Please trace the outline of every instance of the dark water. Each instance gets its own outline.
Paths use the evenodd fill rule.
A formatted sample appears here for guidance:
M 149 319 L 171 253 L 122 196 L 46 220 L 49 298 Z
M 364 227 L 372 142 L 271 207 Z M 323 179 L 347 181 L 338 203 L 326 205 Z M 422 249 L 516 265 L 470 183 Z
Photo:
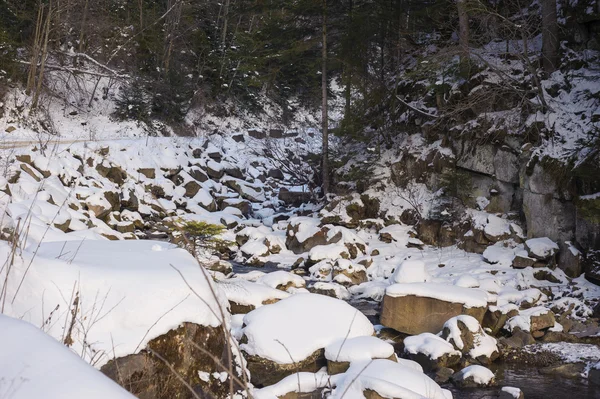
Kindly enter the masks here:
M 513 364 L 500 364 L 490 368 L 496 373 L 497 387 L 481 389 L 458 389 L 450 384 L 444 384 L 443 387 L 452 391 L 454 399 L 490 399 L 497 398 L 500 390 L 502 386 L 510 386 L 520 388 L 523 392 L 526 399 L 600 399 L 600 385 L 593 384 L 586 379 L 571 379 L 548 375 L 541 375 L 535 367 Z

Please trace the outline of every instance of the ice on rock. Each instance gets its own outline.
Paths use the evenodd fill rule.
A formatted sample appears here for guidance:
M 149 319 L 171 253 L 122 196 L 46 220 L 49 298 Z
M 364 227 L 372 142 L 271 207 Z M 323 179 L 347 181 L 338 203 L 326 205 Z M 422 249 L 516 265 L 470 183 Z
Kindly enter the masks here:
M 303 360 L 319 349 L 326 347 L 339 339 L 373 335 L 374 327 L 364 315 L 344 301 L 326 296 L 315 294 L 297 294 L 271 305 L 259 308 L 247 314 L 244 320 L 245 325 L 244 334 L 248 341 L 240 347 L 248 354 L 261 357 L 283 365 Z

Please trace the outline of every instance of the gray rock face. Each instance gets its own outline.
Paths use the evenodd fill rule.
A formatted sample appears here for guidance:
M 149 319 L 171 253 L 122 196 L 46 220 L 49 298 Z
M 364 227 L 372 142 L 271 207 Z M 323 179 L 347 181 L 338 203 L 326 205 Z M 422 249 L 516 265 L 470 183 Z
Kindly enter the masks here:
M 494 146 L 490 144 L 477 145 L 475 142 L 470 142 L 465 144 L 464 150 L 457 160 L 456 165 L 461 168 L 492 176 L 495 172 L 494 163 Z
M 519 160 L 517 155 L 508 149 L 503 147 L 496 152 L 493 163 L 494 165 L 495 175 L 498 180 L 503 182 L 515 184 L 519 184 Z
M 572 202 L 567 201 L 563 202 L 553 198 L 551 194 L 538 194 L 534 193 L 529 190 L 524 190 L 523 209 L 526 217 L 527 231 L 528 237 L 542 237 L 546 236 L 557 242 L 571 241 L 574 237 L 575 227 L 575 207 Z

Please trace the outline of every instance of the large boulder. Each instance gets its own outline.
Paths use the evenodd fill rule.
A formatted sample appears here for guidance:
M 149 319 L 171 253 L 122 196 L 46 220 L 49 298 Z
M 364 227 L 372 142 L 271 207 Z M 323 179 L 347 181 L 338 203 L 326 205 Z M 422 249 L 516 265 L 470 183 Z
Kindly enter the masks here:
M 299 371 L 316 371 L 326 364 L 324 349 L 328 345 L 341 339 L 350 339 L 356 337 L 373 335 L 374 331 L 373 326 L 365 316 L 344 301 L 317 294 L 298 294 L 282 300 L 274 304 L 257 309 L 245 315 L 241 349 L 244 353 L 251 376 L 251 382 L 257 387 L 274 384 L 289 375 Z
M 464 314 L 472 316 L 481 324 L 488 306 L 488 294 L 484 290 L 459 287 L 436 283 L 407 283 L 392 285 L 386 289 L 381 316 L 381 324 L 407 334 L 416 335 L 424 332 L 437 333 L 442 330 L 445 322 L 452 317 Z
M 202 326 L 191 323 L 184 323 L 180 326 L 150 341 L 146 349 L 141 352 L 112 360 L 101 368 L 102 372 L 137 397 L 144 399 L 169 399 L 179 397 L 185 398 L 192 397 L 188 387 L 201 397 L 225 397 L 229 392 L 229 378 L 225 381 L 209 377 L 214 373 L 224 373 L 224 367 L 228 369 L 230 356 L 227 352 L 230 349 L 221 327 Z M 174 373 L 182 377 L 185 382 L 173 377 Z

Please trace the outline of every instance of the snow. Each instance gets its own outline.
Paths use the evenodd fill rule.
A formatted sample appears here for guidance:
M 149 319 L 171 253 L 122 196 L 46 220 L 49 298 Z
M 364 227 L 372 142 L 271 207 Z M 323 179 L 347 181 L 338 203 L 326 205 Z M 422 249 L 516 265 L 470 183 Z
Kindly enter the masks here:
M 289 393 L 294 392 L 309 393 L 321 388 L 328 386 L 330 383 L 330 377 L 326 372 L 324 368 L 316 373 L 304 372 L 300 372 L 286 377 L 274 385 L 268 386 L 261 389 L 252 389 L 251 394 L 254 399 L 278 399 Z
M 175 328 L 185 321 L 215 327 L 222 323 L 220 309 L 227 309 L 227 299 L 189 253 L 171 244 L 153 241 L 78 240 L 41 243 L 36 254 L 25 252 L 15 260 L 8 282 L 6 314 L 44 327 L 45 332 L 61 341 L 65 335 L 64 326 L 68 325 L 74 298 L 78 298 L 79 317 L 83 323 L 76 323 L 72 332 L 73 350 L 83 358 L 100 366 L 111 358 L 134 353 L 144 348 L 150 340 Z M 0 257 L 7 259 L 11 249 L 6 242 L 0 242 Z M 209 283 L 214 288 L 217 300 L 212 295 Z M 21 289 L 17 292 L 21 278 L 23 282 Z M 225 323 L 229 323 L 227 310 Z
M 26 322 L 2 315 L 0 315 L 0 375 L 0 396 L 4 398 L 21 399 L 43 398 L 48 399 L 107 399 L 134 399 L 134 397 L 107 377 L 95 369 L 62 344 L 44 333 L 38 328 Z
M 465 379 L 471 377 L 476 384 L 484 385 L 488 385 L 493 381 L 495 377 L 493 372 L 489 369 L 485 367 L 478 365 L 472 365 L 462 369 L 458 374 L 462 379 Z
M 536 238 L 530 239 L 525 242 L 526 245 L 529 249 L 532 255 L 540 259 L 545 259 L 557 252 L 559 249 L 558 245 L 547 237 L 543 237 L 541 238 Z
M 415 354 L 421 353 L 432 359 L 437 359 L 445 355 L 454 355 L 461 356 L 461 352 L 457 351 L 452 344 L 451 344 L 437 335 L 430 333 L 422 333 L 417 335 L 406 337 L 404 341 L 405 349 L 406 353 Z
M 348 371 L 337 380 L 337 386 L 331 395 L 331 399 L 355 399 L 364 398 L 363 392 L 367 389 L 375 391 L 384 397 L 410 399 L 451 399 L 452 395 L 438 386 L 432 379 L 416 369 L 388 360 L 377 359 L 369 361 L 352 362 Z
M 364 315 L 342 300 L 316 294 L 297 294 L 271 305 L 259 308 L 247 314 L 244 320 L 245 325 L 244 332 L 248 342 L 240 347 L 248 354 L 262 357 L 280 364 L 288 364 L 303 360 L 320 348 L 324 348 L 339 339 L 373 335 L 374 331 L 373 326 Z
M 394 355 L 394 347 L 390 344 L 376 337 L 370 336 L 362 336 L 353 338 L 338 340 L 325 347 L 325 357 L 329 360 L 339 362 L 351 362 L 375 359 L 387 359 Z
M 504 328 L 511 332 L 518 328 L 519 328 L 523 331 L 531 331 L 531 317 L 543 315 L 549 312 L 549 310 L 542 306 L 535 307 L 523 310 L 520 311 L 519 315 L 513 317 L 508 320 L 505 325 Z
M 252 306 L 256 308 L 263 306 L 263 302 L 281 299 L 289 297 L 289 294 L 280 290 L 275 289 L 263 284 L 255 283 L 241 278 L 225 279 L 219 283 L 219 287 L 224 293 L 228 300 L 236 303 L 240 305 Z
M 468 354 L 471 358 L 475 359 L 482 355 L 490 359 L 493 353 L 498 353 L 497 340 L 493 337 L 485 333 L 479 323 L 474 317 L 467 315 L 460 315 L 450 319 L 444 324 L 443 328 L 448 331 L 447 342 L 451 340 L 458 349 L 462 350 L 464 347 L 464 343 L 461 337 L 461 332 L 459 326 L 459 322 L 463 324 L 473 335 L 473 347 Z
M 507 387 L 502 387 L 501 391 L 504 392 L 508 393 L 510 395 L 514 398 L 517 399 L 521 398 L 522 393 L 521 389 L 520 389 L 516 387 L 512 387 L 506 386 Z
M 257 282 L 268 286 L 273 288 L 277 288 L 279 286 L 284 286 L 290 283 L 295 287 L 298 288 L 304 287 L 306 283 L 303 278 L 293 273 L 288 272 L 284 271 L 276 271 L 264 275 L 258 278 Z
M 423 283 L 429 280 L 431 277 L 427 272 L 425 268 L 425 262 L 418 260 L 405 260 L 398 266 L 394 273 L 390 278 L 390 283 Z
M 459 303 L 468 308 L 479 307 L 486 307 L 490 299 L 490 294 L 482 290 L 478 289 L 465 288 L 439 283 L 404 283 L 400 284 L 393 284 L 386 289 L 386 294 L 392 297 L 415 296 L 432 298 L 448 302 Z
M 348 249 L 345 245 L 341 244 L 330 244 L 326 245 L 318 245 L 312 248 L 309 252 L 309 257 L 312 261 L 317 262 L 326 259 L 330 259 L 335 260 L 342 257 L 342 253 L 348 256 Z

